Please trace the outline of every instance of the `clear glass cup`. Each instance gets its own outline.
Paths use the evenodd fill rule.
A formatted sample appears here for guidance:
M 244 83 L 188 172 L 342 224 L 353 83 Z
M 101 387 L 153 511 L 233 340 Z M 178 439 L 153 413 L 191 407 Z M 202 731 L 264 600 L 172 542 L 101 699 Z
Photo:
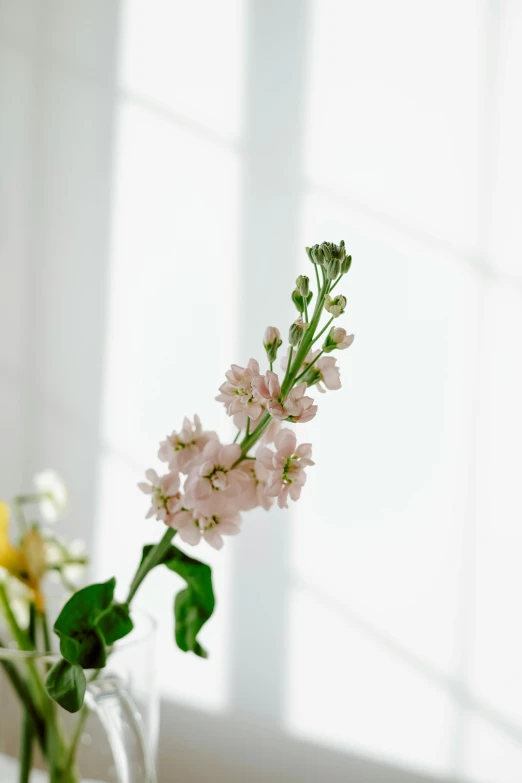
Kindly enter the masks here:
M 46 752 L 34 741 L 32 783 L 156 783 L 154 758 L 156 753 L 159 717 L 159 703 L 156 679 L 155 650 L 155 623 L 148 615 L 139 611 L 133 611 L 134 629 L 131 634 L 113 647 L 106 667 L 88 685 L 85 701 L 87 708 L 81 722 L 78 713 L 72 715 L 54 704 L 63 750 L 50 751 L 47 738 L 40 738 Z M 58 659 L 54 654 L 23 652 L 17 649 L 0 648 L 0 783 L 19 783 L 22 736 L 25 710 L 16 689 L 21 683 L 30 682 L 35 673 L 43 680 L 47 668 Z M 77 739 L 73 763 L 67 771 L 50 771 L 49 754 L 59 758 L 59 766 L 63 769 L 75 735 Z

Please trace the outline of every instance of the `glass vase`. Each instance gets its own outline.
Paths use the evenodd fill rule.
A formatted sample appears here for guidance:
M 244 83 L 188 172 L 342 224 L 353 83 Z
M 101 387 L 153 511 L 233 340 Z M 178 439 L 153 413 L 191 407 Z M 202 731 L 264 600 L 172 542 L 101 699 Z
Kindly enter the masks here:
M 107 665 L 101 672 L 86 672 L 88 683 L 84 707 L 80 712 L 71 715 L 48 698 L 42 685 L 47 671 L 58 658 L 52 654 L 22 652 L 8 647 L 0 648 L 0 783 L 129 783 L 156 783 L 154 758 L 156 752 L 159 712 L 159 703 L 155 677 L 155 624 L 149 616 L 140 612 L 133 612 L 134 631 L 111 649 Z

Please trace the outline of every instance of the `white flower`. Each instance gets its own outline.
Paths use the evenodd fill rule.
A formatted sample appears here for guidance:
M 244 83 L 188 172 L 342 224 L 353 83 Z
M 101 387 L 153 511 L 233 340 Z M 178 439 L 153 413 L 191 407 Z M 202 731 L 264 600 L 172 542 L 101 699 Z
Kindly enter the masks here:
M 84 577 L 88 563 L 88 557 L 85 542 L 81 540 L 74 540 L 68 544 L 63 539 L 53 536 L 44 540 L 45 547 L 46 567 L 51 573 L 58 577 L 57 581 L 61 580 L 65 587 L 72 592 L 80 587 Z
M 54 470 L 45 470 L 35 475 L 33 481 L 35 487 L 38 493 L 41 497 L 39 504 L 41 516 L 45 521 L 50 523 L 55 522 L 63 516 L 67 510 L 69 497 L 66 486 L 61 477 Z
M 0 582 L 2 582 L 7 593 L 9 605 L 19 626 L 26 628 L 29 622 L 29 605 L 34 599 L 33 591 L 25 584 L 13 577 L 4 569 L 0 567 Z M 13 639 L 9 646 L 16 646 Z

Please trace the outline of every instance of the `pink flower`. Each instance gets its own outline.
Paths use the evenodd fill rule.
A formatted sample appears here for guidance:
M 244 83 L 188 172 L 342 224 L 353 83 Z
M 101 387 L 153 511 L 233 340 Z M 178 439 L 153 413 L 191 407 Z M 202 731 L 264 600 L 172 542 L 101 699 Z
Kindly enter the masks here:
M 191 470 L 184 487 L 186 503 L 189 507 L 196 509 L 198 513 L 204 516 L 210 516 L 220 514 L 235 514 L 240 509 L 240 496 L 245 488 L 248 478 L 242 470 L 232 468 L 234 464 L 240 456 L 241 452 L 240 446 L 236 444 L 222 446 L 216 441 L 211 441 L 205 446 L 198 464 Z
M 193 423 L 185 416 L 181 431 L 173 433 L 160 443 L 158 456 L 161 461 L 168 463 L 170 469 L 186 473 L 190 471 L 191 467 L 202 451 L 207 442 L 217 439 L 217 433 L 203 430 L 199 417 L 195 414 Z
M 169 473 L 161 477 L 152 469 L 148 469 L 146 473 L 147 482 L 139 482 L 138 487 L 146 494 L 151 495 L 151 506 L 145 518 L 154 516 L 160 521 L 169 524 L 172 517 L 181 507 L 181 498 L 179 490 L 180 484 L 179 475 L 176 473 Z
M 322 381 L 327 389 L 332 390 L 337 390 L 341 388 L 340 372 L 334 357 L 326 356 L 317 360 L 311 369 L 311 372 L 315 371 L 319 373 L 319 381 Z M 319 391 L 324 393 L 324 390 L 319 382 L 317 385 Z
M 222 548 L 224 544 L 222 536 L 236 535 L 240 532 L 241 518 L 239 514 L 218 516 L 214 515 L 206 517 L 199 514 L 198 512 L 185 509 L 175 515 L 169 525 L 177 530 L 180 537 L 187 544 L 195 546 L 204 538 L 210 546 L 218 550 Z
M 235 426 L 240 430 L 244 430 L 246 428 L 249 418 L 251 423 L 250 429 L 251 433 L 255 427 L 258 423 L 261 417 L 261 413 L 256 419 L 251 418 L 247 413 L 245 408 L 245 411 L 240 412 L 233 415 L 233 421 Z
M 241 497 L 241 510 L 246 511 L 259 506 L 263 507 L 266 510 L 270 510 L 274 500 L 266 495 L 266 485 L 268 478 L 268 471 L 265 465 L 258 460 L 249 459 L 242 462 L 238 467 L 248 476 L 248 481 Z
M 296 436 L 289 428 L 283 428 L 275 439 L 276 452 L 267 447 L 261 447 L 257 453 L 257 459 L 268 471 L 268 478 L 266 490 L 267 497 L 278 497 L 278 505 L 282 508 L 287 508 L 288 495 L 294 501 L 299 499 L 302 487 L 306 480 L 305 467 L 315 465 L 311 458 L 312 449 L 311 444 L 302 444 L 296 448 Z
M 275 361 L 278 350 L 282 343 L 281 335 L 278 329 L 270 326 L 266 328 L 264 335 L 263 342 L 268 359 L 271 362 Z
M 259 396 L 268 401 L 277 400 L 281 393 L 280 383 L 277 374 L 274 372 L 269 370 L 265 375 L 258 375 L 253 382 L 254 387 Z
M 290 391 L 283 404 L 275 400 L 268 403 L 268 409 L 273 418 L 280 420 L 288 420 L 292 422 L 298 422 L 305 423 L 311 420 L 317 414 L 317 406 L 313 404 L 313 398 L 304 395 L 308 384 L 303 382 Z
M 354 335 L 352 334 L 348 335 L 345 329 L 340 327 L 332 327 L 324 341 L 322 348 L 324 351 L 328 353 L 336 349 L 343 350 L 351 346 L 354 340 Z
M 263 410 L 263 405 L 253 384 L 254 380 L 259 374 L 259 366 L 257 361 L 251 358 L 246 368 L 236 365 L 232 365 L 230 370 L 226 372 L 227 381 L 220 388 L 220 393 L 215 399 L 224 403 L 229 416 L 239 413 L 246 413 L 250 419 L 257 419 Z
M 288 348 L 286 354 L 281 357 L 280 365 L 282 369 L 285 373 L 288 365 L 289 356 L 290 352 L 290 348 Z
M 268 445 L 272 443 L 279 432 L 281 428 L 281 424 L 279 420 L 272 418 L 265 432 L 259 441 L 260 445 Z
M 302 365 L 303 371 L 308 368 L 306 374 L 303 375 L 303 381 L 309 387 L 317 384 L 318 391 L 324 394 L 325 390 L 321 384 L 322 382 L 328 390 L 337 390 L 341 388 L 340 373 L 337 364 L 337 360 L 333 357 L 328 356 L 317 359 L 320 353 L 319 349 L 308 353 Z

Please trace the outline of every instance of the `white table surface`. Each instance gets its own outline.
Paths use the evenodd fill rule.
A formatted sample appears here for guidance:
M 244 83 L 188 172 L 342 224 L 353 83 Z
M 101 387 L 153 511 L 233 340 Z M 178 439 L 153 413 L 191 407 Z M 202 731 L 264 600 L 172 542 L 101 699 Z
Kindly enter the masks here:
M 18 761 L 9 756 L 0 753 L 0 779 L 1 783 L 18 783 L 18 772 L 19 768 Z M 49 783 L 49 775 L 38 770 L 33 770 L 31 774 L 30 783 Z M 104 783 L 101 781 L 90 780 L 83 780 L 82 783 Z

